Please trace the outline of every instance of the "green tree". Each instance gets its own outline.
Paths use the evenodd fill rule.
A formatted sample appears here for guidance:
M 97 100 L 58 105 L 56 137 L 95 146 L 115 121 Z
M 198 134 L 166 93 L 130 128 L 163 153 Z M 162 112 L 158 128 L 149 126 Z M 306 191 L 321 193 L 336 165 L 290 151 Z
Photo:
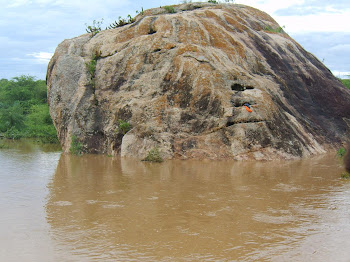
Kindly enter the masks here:
M 50 116 L 47 101 L 47 88 L 44 80 L 37 80 L 31 76 L 18 76 L 20 77 L 15 77 L 10 80 L 4 79 L 0 79 L 0 132 L 9 138 L 32 137 L 42 138 L 48 142 L 57 142 L 57 135 Z
M 11 128 L 15 128 L 19 130 L 25 127 L 24 123 L 25 119 L 22 108 L 19 101 L 16 101 L 13 105 L 8 107 L 4 106 L 0 108 L 0 130 L 1 132 L 5 132 Z

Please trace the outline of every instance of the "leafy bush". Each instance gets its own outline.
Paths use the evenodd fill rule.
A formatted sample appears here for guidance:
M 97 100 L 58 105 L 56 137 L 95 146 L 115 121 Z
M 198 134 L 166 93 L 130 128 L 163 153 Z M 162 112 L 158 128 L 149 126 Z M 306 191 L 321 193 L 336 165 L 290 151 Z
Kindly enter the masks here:
M 164 6 L 164 9 L 169 13 L 175 13 L 175 10 L 173 6 Z
M 101 28 L 102 22 L 103 24 L 103 19 L 100 20 L 102 21 L 99 21 L 93 20 L 93 24 L 91 26 L 86 24 L 85 24 L 87 28 L 86 29 L 87 32 L 92 34 L 92 38 L 94 36 L 102 30 Z
M 159 163 L 164 161 L 160 154 L 159 150 L 157 149 L 159 148 L 155 148 L 151 149 L 148 153 L 148 155 L 141 161 L 157 162 Z
M 284 32 L 283 28 L 284 30 L 285 26 L 281 27 L 273 28 L 270 26 L 266 26 L 265 28 L 265 32 L 266 31 L 274 33 L 282 33 Z
M 9 146 L 5 144 L 1 143 L 0 144 L 0 149 L 9 149 Z
M 24 128 L 24 123 L 25 119 L 24 110 L 21 106 L 21 105 L 20 101 L 16 101 L 11 105 L 2 105 L 0 108 L 0 132 L 6 132 L 11 129 L 14 128 L 18 130 L 22 128 Z
M 350 89 L 350 79 L 341 79 L 341 81 L 346 87 Z
M 133 18 L 130 14 L 127 16 L 128 20 L 125 19 L 120 16 L 119 15 L 119 20 L 114 22 L 107 27 L 106 29 L 113 29 L 124 26 L 125 25 L 130 24 L 135 22 L 135 18 Z M 142 9 L 142 15 L 143 13 L 143 7 Z
M 141 11 L 138 11 L 137 9 L 136 14 L 144 15 L 144 10 L 142 6 Z
M 47 90 L 45 80 L 35 80 L 35 78 L 31 76 L 21 76 L 19 77 L 15 77 L 11 80 L 3 79 L 0 80 L 0 132 L 4 137 L 14 139 L 25 137 L 33 137 L 42 139 L 45 142 L 58 143 L 57 134 L 52 122 L 49 112 L 49 108 L 47 104 Z
M 350 179 L 350 174 L 346 172 L 345 172 L 341 174 L 341 178 L 346 179 Z
M 83 146 L 81 142 L 80 143 L 77 137 L 78 136 L 73 135 L 72 138 L 70 150 L 71 153 L 75 155 L 81 155 L 82 153 Z
M 33 137 L 40 138 L 42 142 L 47 143 L 57 143 L 59 142 L 57 138 L 56 131 L 55 127 L 53 126 L 51 117 L 49 113 L 49 107 L 45 104 L 41 104 L 37 105 L 33 105 L 30 113 L 25 120 L 25 124 L 27 128 L 26 135 L 29 137 Z
M 19 139 L 23 137 L 24 136 L 19 130 L 18 131 L 16 127 L 12 127 L 5 132 L 5 137 L 9 139 Z
M 132 127 L 131 124 L 123 120 L 118 120 L 118 125 L 117 132 L 123 135 L 124 135 L 129 131 L 130 131 Z
M 344 157 L 346 153 L 346 149 L 343 147 L 341 147 L 337 152 L 337 157 L 340 158 Z
M 88 63 L 86 63 L 86 66 L 90 75 L 90 82 L 89 82 L 92 87 L 93 91 L 94 94 L 95 92 L 95 76 L 96 71 L 97 61 L 101 56 L 101 51 L 95 51 L 95 52 L 92 57 L 91 61 Z

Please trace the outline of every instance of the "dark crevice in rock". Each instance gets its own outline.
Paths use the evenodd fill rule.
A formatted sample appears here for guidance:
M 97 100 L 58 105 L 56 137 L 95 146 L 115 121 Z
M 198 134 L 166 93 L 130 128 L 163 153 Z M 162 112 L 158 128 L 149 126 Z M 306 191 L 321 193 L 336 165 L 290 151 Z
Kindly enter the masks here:
M 102 59 L 110 57 L 118 53 L 117 49 L 114 53 L 102 56 L 101 54 L 99 57 L 99 59 Z
M 226 128 L 227 127 L 237 124 L 243 124 L 256 123 L 260 123 L 267 122 L 269 121 L 263 120 L 243 120 L 237 121 L 233 120 L 230 118 L 229 118 L 226 124 Z
M 151 27 L 149 30 L 148 34 L 151 35 L 156 33 L 158 31 L 155 30 Z
M 52 75 L 52 72 L 56 63 L 56 62 L 54 59 L 53 62 L 50 64 L 49 65 L 48 74 L 47 72 L 46 79 L 46 85 L 48 85 L 48 77 Z
M 240 107 L 242 107 L 246 104 L 253 105 L 256 103 L 252 102 L 245 101 L 241 102 L 237 102 L 231 101 L 232 105 L 237 108 Z
M 154 27 L 154 23 L 157 19 L 157 17 L 152 17 L 149 27 L 149 29 L 148 34 L 151 35 L 156 33 L 157 31 Z
M 226 126 L 227 127 L 231 126 L 235 124 L 235 122 L 231 121 L 227 121 Z
M 235 83 L 231 85 L 231 90 L 235 91 L 239 91 L 240 92 L 244 91 L 248 89 L 251 90 L 255 88 L 251 86 L 244 86 L 240 84 L 236 83 Z
M 232 84 L 231 87 L 232 90 L 235 91 L 244 91 L 244 87 L 242 85 L 235 83 L 237 84 Z

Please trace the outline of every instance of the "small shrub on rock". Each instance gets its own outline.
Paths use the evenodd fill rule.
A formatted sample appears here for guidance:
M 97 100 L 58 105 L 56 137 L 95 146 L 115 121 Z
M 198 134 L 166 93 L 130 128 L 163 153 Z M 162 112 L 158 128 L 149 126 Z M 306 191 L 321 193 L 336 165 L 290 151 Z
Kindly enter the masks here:
M 100 21 L 93 20 L 93 24 L 91 25 L 84 24 L 86 25 L 86 31 L 87 33 L 91 33 L 93 38 L 93 36 L 94 36 L 102 30 L 101 28 L 102 22 L 103 24 L 103 19 Z
M 346 149 L 343 147 L 341 147 L 337 152 L 337 157 L 340 158 L 344 157 L 346 153 Z
M 160 153 L 158 149 L 159 148 L 155 148 L 151 149 L 148 153 L 148 155 L 141 161 L 156 162 L 160 163 L 164 161 L 162 157 L 161 158 Z
M 70 150 L 71 153 L 75 155 L 81 155 L 82 153 L 83 146 L 82 145 L 78 140 L 77 136 L 73 135 L 75 136 L 72 136 L 72 140 Z
M 130 131 L 132 127 L 131 124 L 123 120 L 118 120 L 118 125 L 117 132 L 123 135 L 124 135 L 129 131 Z
M 164 9 L 169 13 L 175 13 L 175 10 L 173 6 L 164 6 Z
M 341 178 L 346 179 L 350 179 L 350 174 L 346 172 L 345 172 L 341 174 Z

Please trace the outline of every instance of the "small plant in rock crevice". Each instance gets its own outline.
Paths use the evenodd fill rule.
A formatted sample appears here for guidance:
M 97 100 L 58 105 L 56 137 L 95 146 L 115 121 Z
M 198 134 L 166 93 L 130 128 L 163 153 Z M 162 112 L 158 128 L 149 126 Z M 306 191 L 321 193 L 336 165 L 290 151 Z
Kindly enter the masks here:
M 345 172 L 341 174 L 341 178 L 346 179 L 350 179 L 350 174 L 347 172 Z
M 144 10 L 142 6 L 141 11 L 136 10 L 136 14 L 144 15 Z
M 338 158 L 343 158 L 344 157 L 346 153 L 346 149 L 343 147 L 341 147 L 337 152 L 336 154 Z
M 80 143 L 76 135 L 73 135 L 72 138 L 70 150 L 71 153 L 75 155 L 81 155 L 82 153 L 83 146 L 81 142 Z
M 169 13 L 175 13 L 175 10 L 173 6 L 164 6 L 164 9 Z
M 122 16 L 119 16 L 118 21 L 116 21 L 109 25 L 106 29 L 113 29 L 124 26 L 125 25 L 130 24 L 135 22 L 135 18 L 133 18 L 130 14 L 126 17 L 129 19 L 125 20 L 127 19 L 120 17 Z M 143 14 L 143 10 L 142 8 L 142 12 Z
M 345 154 L 346 156 L 347 150 L 343 147 L 339 148 L 339 149 L 336 154 L 337 158 L 341 160 L 345 164 L 344 160 Z M 346 179 L 350 179 L 350 175 L 349 172 L 345 172 L 347 171 L 343 172 L 340 176 L 342 177 L 340 178 Z
M 86 29 L 87 32 L 92 34 L 92 38 L 94 36 L 101 31 L 102 31 L 101 26 L 103 22 L 103 18 L 102 17 L 101 21 L 93 20 L 93 24 L 91 25 L 89 25 L 85 24 L 87 28 Z
M 285 26 L 281 27 L 273 28 L 270 26 L 266 26 L 265 28 L 265 32 L 266 31 L 274 33 L 284 33 L 284 30 Z
M 129 131 L 130 131 L 132 127 L 131 124 L 123 120 L 118 120 L 118 126 L 116 132 L 117 130 L 117 133 L 124 135 Z
M 148 153 L 146 157 L 143 159 L 142 160 L 142 161 L 155 162 L 160 163 L 164 161 L 160 154 L 160 153 L 157 147 L 156 147 L 152 149 L 148 152 Z
M 93 55 L 93 56 L 90 62 L 85 64 L 87 65 L 86 66 L 90 75 L 90 78 L 89 83 L 92 87 L 94 95 L 95 93 L 95 83 L 96 71 L 97 61 L 101 56 L 101 51 L 96 51 Z

